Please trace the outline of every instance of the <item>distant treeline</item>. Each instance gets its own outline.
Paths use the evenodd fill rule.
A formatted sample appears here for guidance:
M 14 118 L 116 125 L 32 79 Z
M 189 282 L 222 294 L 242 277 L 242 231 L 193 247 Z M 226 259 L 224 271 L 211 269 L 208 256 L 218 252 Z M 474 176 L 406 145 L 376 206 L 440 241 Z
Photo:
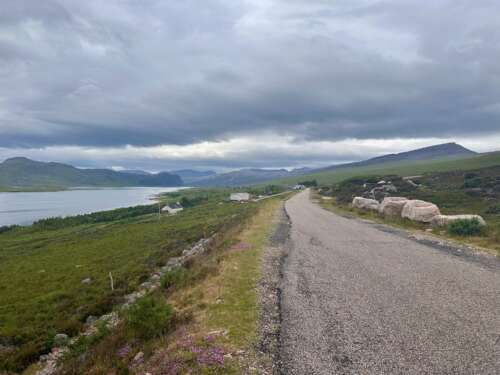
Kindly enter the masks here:
M 300 182 L 297 183 L 300 185 L 302 185 L 306 187 L 314 187 L 318 186 L 317 180 L 313 179 L 315 180 L 308 180 Z
M 34 227 L 46 229 L 57 229 L 84 224 L 101 223 L 125 219 L 158 212 L 158 205 L 142 205 L 133 207 L 114 209 L 116 210 L 105 211 L 67 217 L 58 217 L 42 219 L 33 223 Z
M 0 234 L 4 233 L 19 227 L 18 225 L 8 225 L 4 226 L 0 226 Z

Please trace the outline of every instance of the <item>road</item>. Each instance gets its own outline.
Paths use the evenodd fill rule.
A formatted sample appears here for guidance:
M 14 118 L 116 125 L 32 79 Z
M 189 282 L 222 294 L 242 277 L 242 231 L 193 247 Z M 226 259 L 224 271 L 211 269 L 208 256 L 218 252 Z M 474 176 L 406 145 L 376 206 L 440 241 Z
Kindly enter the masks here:
M 310 201 L 306 190 L 286 202 L 286 209 L 291 221 L 289 253 L 283 267 L 281 306 L 281 354 L 283 374 L 491 374 L 500 374 L 500 268 L 491 267 L 435 249 L 400 235 L 381 230 L 366 222 L 345 218 L 325 210 Z

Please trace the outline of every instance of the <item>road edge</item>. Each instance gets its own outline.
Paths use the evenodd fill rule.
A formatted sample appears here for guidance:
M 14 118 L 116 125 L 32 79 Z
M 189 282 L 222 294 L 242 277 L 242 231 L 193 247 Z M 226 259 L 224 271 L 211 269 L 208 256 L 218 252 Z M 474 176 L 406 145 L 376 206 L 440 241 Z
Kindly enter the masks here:
M 285 201 L 276 216 L 276 220 L 275 227 L 264 250 L 262 261 L 262 276 L 259 286 L 259 300 L 260 306 L 259 329 L 259 345 L 258 349 L 263 358 L 263 362 L 266 363 L 266 374 L 278 375 L 282 375 L 281 348 L 281 332 L 282 314 L 281 305 L 283 270 L 285 261 L 288 255 L 287 244 L 289 243 L 291 222 L 285 207 Z

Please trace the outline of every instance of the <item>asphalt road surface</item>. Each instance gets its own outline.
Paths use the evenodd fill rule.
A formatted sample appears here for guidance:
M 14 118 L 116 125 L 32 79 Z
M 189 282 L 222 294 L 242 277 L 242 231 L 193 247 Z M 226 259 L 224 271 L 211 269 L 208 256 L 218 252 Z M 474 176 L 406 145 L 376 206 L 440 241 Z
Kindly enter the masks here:
M 281 342 L 282 374 L 500 374 L 500 270 L 435 249 L 399 235 L 382 231 L 371 225 L 358 220 L 344 218 L 321 208 L 309 200 L 308 191 L 296 195 L 285 204 L 291 220 L 289 253 L 283 268 L 281 307 L 282 311 Z

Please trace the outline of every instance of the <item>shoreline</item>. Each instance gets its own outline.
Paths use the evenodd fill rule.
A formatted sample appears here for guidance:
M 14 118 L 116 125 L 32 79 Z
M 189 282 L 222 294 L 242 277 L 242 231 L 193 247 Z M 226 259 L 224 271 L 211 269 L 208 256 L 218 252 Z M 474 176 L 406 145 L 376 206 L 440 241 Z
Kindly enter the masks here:
M 81 188 L 56 191 L 28 191 L 8 192 L 0 191 L 0 203 L 3 207 L 0 211 L 0 227 L 16 225 L 28 227 L 38 220 L 60 217 L 65 218 L 74 216 L 92 214 L 139 206 L 156 205 L 160 202 L 164 193 L 181 191 L 189 187 L 92 187 L 90 188 Z M 45 193 L 58 193 L 56 194 L 43 194 Z

